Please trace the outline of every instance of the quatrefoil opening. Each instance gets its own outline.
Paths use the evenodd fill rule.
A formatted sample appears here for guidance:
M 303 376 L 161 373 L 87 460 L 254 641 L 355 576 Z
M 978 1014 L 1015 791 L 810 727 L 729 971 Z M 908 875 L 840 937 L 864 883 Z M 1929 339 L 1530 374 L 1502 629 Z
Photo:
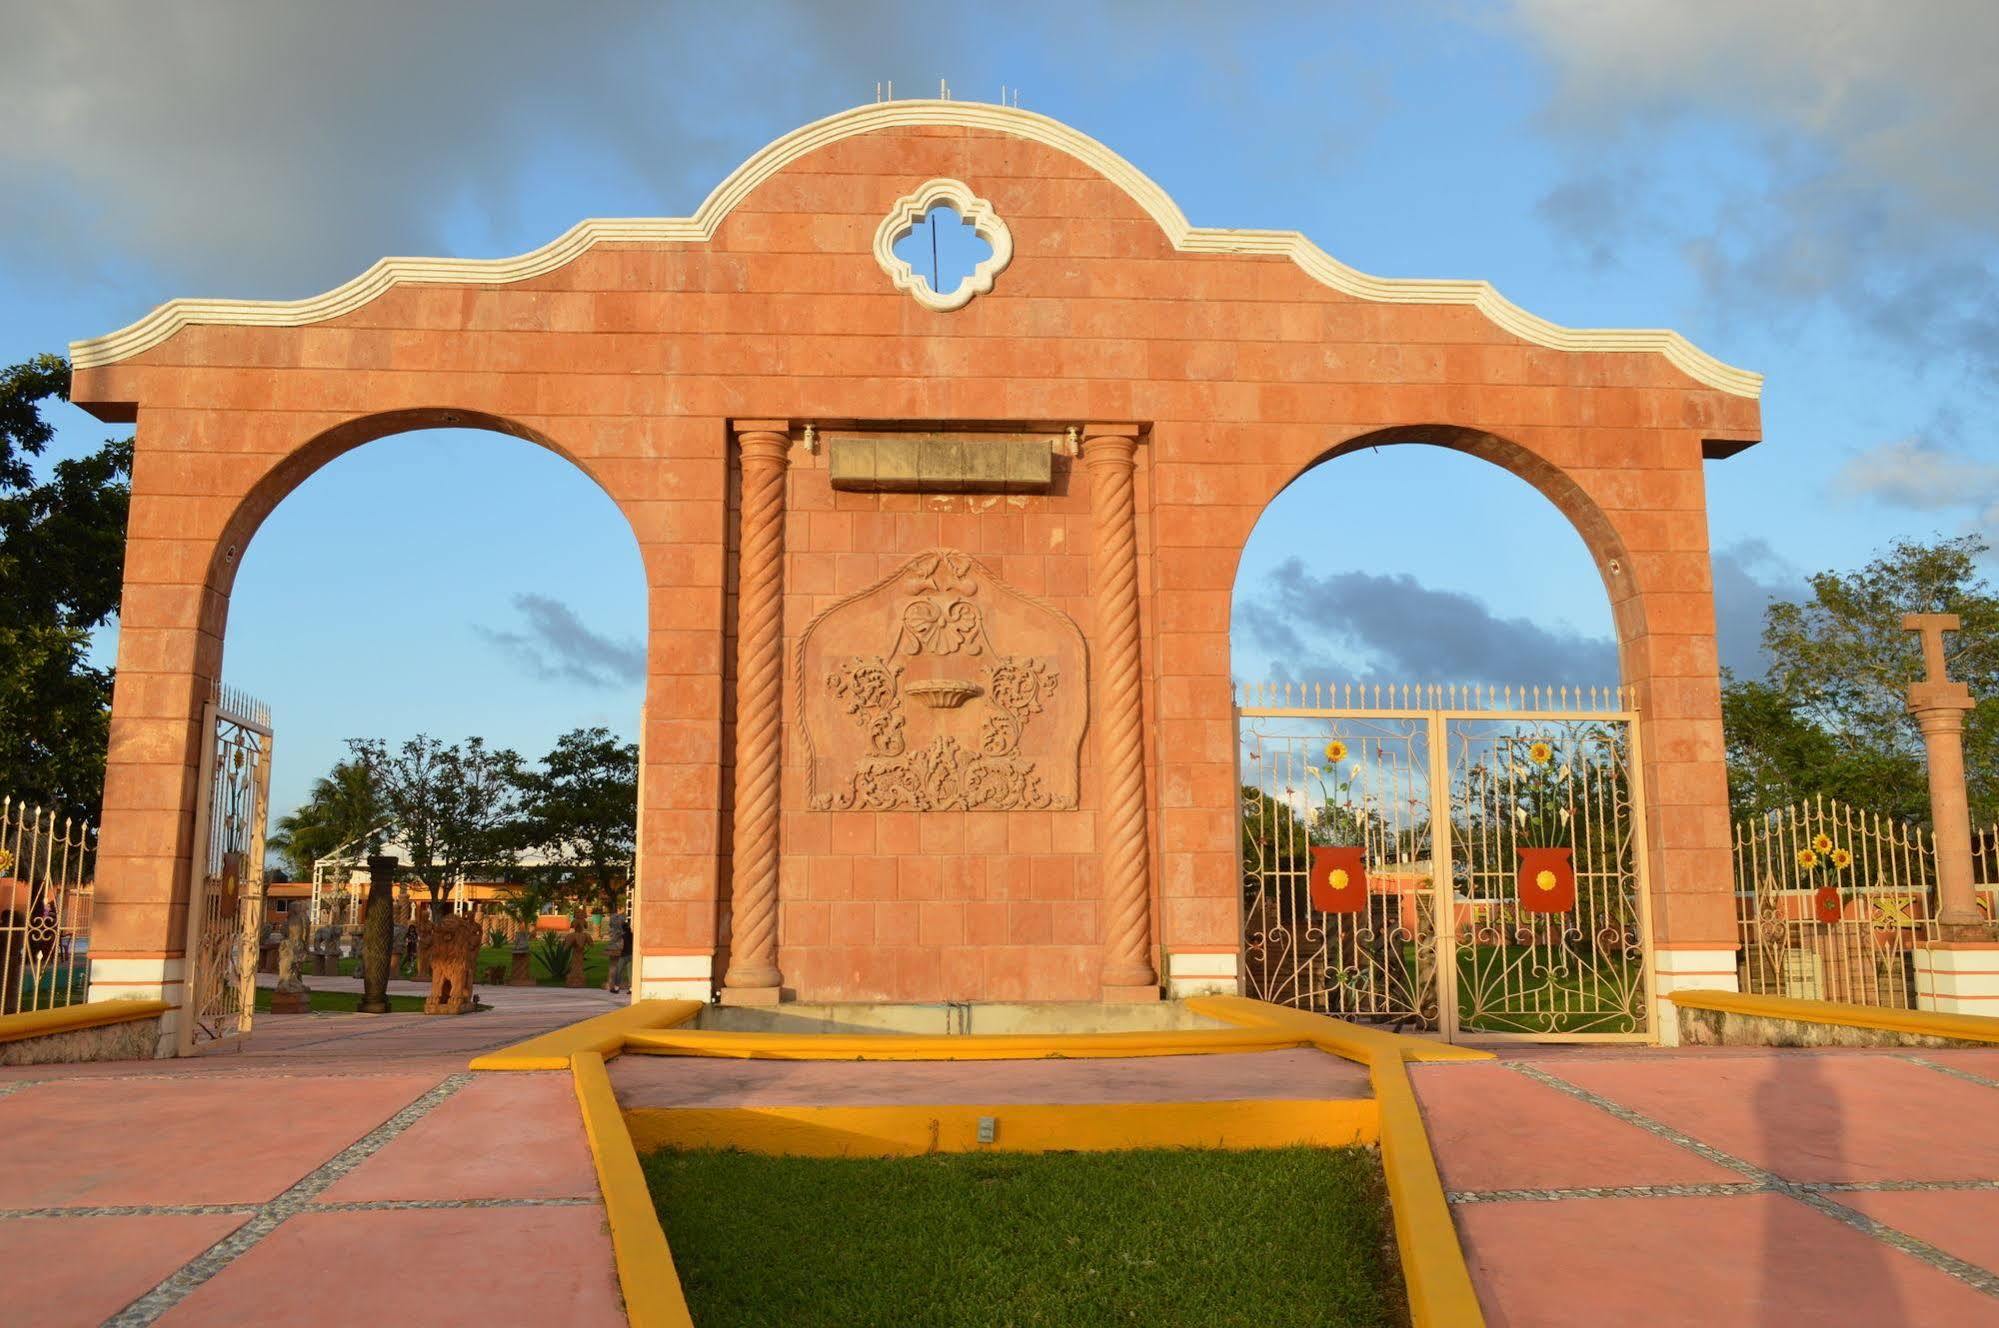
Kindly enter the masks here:
M 875 232 L 874 257 L 898 290 L 908 293 L 927 309 L 945 313 L 965 306 L 976 296 L 990 291 L 998 274 L 1007 266 L 1014 252 L 1010 232 L 988 201 L 979 197 L 961 181 L 943 178 L 930 180 L 896 202 Z M 895 252 L 897 245 L 938 208 L 950 207 L 990 247 L 991 253 L 962 277 L 953 289 L 945 293 L 934 290 L 927 276 Z

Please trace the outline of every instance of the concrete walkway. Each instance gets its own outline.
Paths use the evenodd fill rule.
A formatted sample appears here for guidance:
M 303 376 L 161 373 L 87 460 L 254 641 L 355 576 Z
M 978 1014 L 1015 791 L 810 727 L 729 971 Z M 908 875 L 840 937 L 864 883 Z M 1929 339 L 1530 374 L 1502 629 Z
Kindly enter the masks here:
M 561 989 L 498 989 L 493 1010 L 452 1019 L 407 1015 L 262 1015 L 244 1052 L 189 1060 L 5 1068 L 0 1080 L 0 1285 L 8 1288 L 0 1320 L 14 1328 L 107 1324 L 230 1325 L 261 1323 L 347 1328 L 359 1319 L 478 1328 L 525 1322 L 555 1305 L 564 1324 L 614 1328 L 625 1323 L 591 1162 L 568 1074 L 466 1074 L 468 1057 L 601 1011 L 623 998 Z
M 1991 1325 L 1999 1322 L 1999 1051 L 1660 1050 L 1540 1049 L 1489 1063 L 1425 1064 L 1411 1071 L 1475 1282 L 1493 1328 L 1640 1323 L 1656 1328 L 1678 1325 Z

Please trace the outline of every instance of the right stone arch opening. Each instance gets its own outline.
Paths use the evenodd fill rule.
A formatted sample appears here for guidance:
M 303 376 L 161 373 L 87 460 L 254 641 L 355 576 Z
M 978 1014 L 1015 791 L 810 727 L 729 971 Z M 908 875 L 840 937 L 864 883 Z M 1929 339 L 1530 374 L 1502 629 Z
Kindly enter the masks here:
M 1647 573 L 1681 571 L 1657 556 L 1633 560 L 1630 532 L 1648 542 L 1670 515 L 1641 508 L 1645 492 L 1615 477 L 1576 475 L 1518 442 L 1480 429 L 1421 424 L 1367 432 L 1331 446 L 1286 480 L 1246 539 L 1232 592 L 1231 659 L 1236 698 L 1244 993 L 1344 1017 L 1469 1039 L 1648 1040 L 1658 1025 L 1652 956 L 1658 933 L 1649 883 L 1662 864 L 1646 793 L 1656 776 L 1639 723 L 1653 675 Z M 1437 560 L 1397 555 L 1440 538 L 1508 554 L 1513 535 L 1550 549 L 1567 623 L 1491 614 L 1450 651 L 1403 650 L 1345 669 L 1298 646 L 1308 635 L 1294 619 L 1316 592 L 1339 612 L 1386 598 L 1414 601 L 1382 617 L 1415 633 L 1476 600 L 1459 592 L 1430 592 L 1405 569 Z M 1350 481 L 1366 468 L 1341 460 L 1380 447 L 1411 444 L 1458 453 L 1492 464 L 1467 500 L 1397 470 L 1401 491 Z M 1271 576 L 1270 542 L 1307 530 L 1315 547 L 1340 552 L 1284 562 L 1285 595 L 1259 598 L 1253 580 Z M 1370 512 L 1365 538 L 1331 517 L 1299 523 L 1297 512 Z M 1667 594 L 1700 600 L 1712 638 L 1711 600 L 1706 581 Z M 1600 498 L 1634 495 L 1614 519 Z M 1333 564 L 1336 575 L 1316 578 L 1299 563 Z M 1467 521 L 1466 502 L 1499 508 Z M 1596 602 L 1587 567 L 1593 565 L 1606 600 Z M 1524 480 L 1553 511 L 1498 471 Z M 1272 641 L 1291 646 L 1292 658 L 1275 658 Z

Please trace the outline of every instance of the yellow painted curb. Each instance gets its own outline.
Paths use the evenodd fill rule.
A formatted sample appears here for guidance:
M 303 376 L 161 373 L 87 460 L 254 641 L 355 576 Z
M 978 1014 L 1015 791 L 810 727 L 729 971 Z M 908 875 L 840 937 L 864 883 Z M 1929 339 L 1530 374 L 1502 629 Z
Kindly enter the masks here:
M 973 1152 L 1115 1151 L 1145 1148 L 1255 1149 L 1300 1146 L 1334 1147 L 1375 1144 L 1379 1136 L 1379 1115 L 1373 1099 L 1325 1099 L 1084 1104 L 905 1105 L 852 1107 L 644 1108 L 624 1112 L 633 1147 L 645 1152 L 661 1149 L 734 1149 L 768 1155 L 824 1157 L 880 1157 Z M 992 1142 L 979 1142 L 981 1118 L 993 1123 Z
M 1676 1006 L 1750 1017 L 1865 1028 L 1908 1034 L 1986 1043 L 1999 1043 L 1999 1017 L 1887 1008 L 1804 999 L 1709 990 L 1689 990 L 1670 993 L 1668 997 Z
M 174 1007 L 166 1001 L 115 999 L 0 1016 L 0 1043 L 71 1032 L 118 1023 L 137 1021 L 162 1015 Z
M 628 1036 L 635 1031 L 675 1026 L 694 1017 L 704 1006 L 699 1002 L 688 1000 L 643 1000 L 604 1015 L 592 1017 L 470 1060 L 471 1071 L 541 1071 L 569 1069 L 575 1055 L 588 1051 L 606 1059 L 622 1051 Z
M 630 1136 L 615 1099 L 601 1054 L 591 1050 L 575 1051 L 569 1065 L 607 1216 L 628 1321 L 632 1328 L 692 1328 L 692 1321 L 663 1231 Z
M 910 1061 L 1136 1057 L 1266 1051 L 1310 1044 L 1308 1036 L 1286 1029 L 1171 1030 L 1090 1034 L 978 1034 L 954 1035 L 749 1033 L 693 1030 L 674 1032 L 629 1032 L 623 1039 L 627 1051 L 651 1054 L 789 1060 L 855 1060 Z
M 1492 1052 L 1370 1028 L 1325 1016 L 1248 998 L 1229 996 L 1189 997 L 1184 1004 L 1195 1013 L 1234 1024 L 1286 1033 L 1340 1056 L 1370 1065 L 1378 1054 L 1391 1055 L 1398 1060 L 1431 1061 L 1493 1060 Z
M 1484 1322 L 1405 1063 L 1400 1056 L 1382 1055 L 1371 1062 L 1370 1069 L 1380 1121 L 1380 1147 L 1384 1176 L 1389 1192 L 1400 1260 L 1413 1328 L 1476 1328 Z

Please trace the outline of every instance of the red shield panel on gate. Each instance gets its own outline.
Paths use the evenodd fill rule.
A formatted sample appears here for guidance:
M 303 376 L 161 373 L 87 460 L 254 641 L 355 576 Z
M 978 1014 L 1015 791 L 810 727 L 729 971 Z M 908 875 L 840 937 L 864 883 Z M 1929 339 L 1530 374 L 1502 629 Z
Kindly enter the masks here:
M 1316 910 L 1326 913 L 1357 913 L 1363 908 L 1367 894 L 1367 879 L 1363 848 L 1358 846 L 1316 846 L 1312 847 L 1312 866 L 1309 881 L 1310 902 Z
M 1827 885 L 1817 888 L 1814 897 L 1815 916 L 1819 922 L 1825 924 L 1838 924 L 1843 918 L 1843 902 L 1839 890 L 1835 887 Z
M 1518 849 L 1520 866 L 1517 878 L 1518 896 L 1524 911 L 1535 913 L 1564 913 L 1574 908 L 1576 901 L 1576 887 L 1571 847 L 1523 847 Z

